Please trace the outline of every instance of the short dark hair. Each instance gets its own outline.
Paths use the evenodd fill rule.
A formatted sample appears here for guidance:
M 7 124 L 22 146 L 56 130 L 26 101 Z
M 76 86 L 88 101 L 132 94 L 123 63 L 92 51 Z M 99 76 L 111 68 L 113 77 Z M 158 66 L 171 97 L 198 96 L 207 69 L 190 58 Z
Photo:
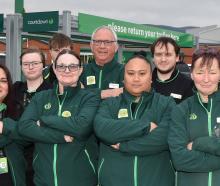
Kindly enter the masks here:
M 32 53 L 36 53 L 39 54 L 39 55 L 41 59 L 42 64 L 43 62 L 43 67 L 45 67 L 45 56 L 43 52 L 39 49 L 35 48 L 29 48 L 27 49 L 23 52 L 22 53 L 20 56 L 20 65 L 22 65 L 22 59 L 24 55 Z
M 218 65 L 220 69 L 220 52 L 217 50 L 213 48 L 201 48 L 197 50 L 193 53 L 192 60 L 191 70 L 192 72 L 195 66 L 196 61 L 200 58 L 202 58 L 202 61 L 201 66 L 206 66 L 211 67 L 212 63 L 213 63 L 213 59 L 216 59 L 218 61 Z
M 8 83 L 8 93 L 6 97 L 3 101 L 3 103 L 5 103 L 8 107 L 8 102 L 10 101 L 10 97 L 12 89 L 12 80 L 10 72 L 6 66 L 2 64 L 0 64 L 0 69 L 1 69 L 5 72 Z
M 78 54 L 71 50 L 67 49 L 63 49 L 57 56 L 54 62 L 55 63 L 55 67 L 56 69 L 57 62 L 60 56 L 64 55 L 65 54 L 70 54 L 77 58 L 79 60 L 79 64 L 80 68 L 82 65 L 81 60 Z
M 150 65 L 151 72 L 152 70 L 152 65 L 149 59 L 148 59 L 144 56 L 140 54 L 136 54 L 134 55 L 128 59 L 125 65 L 126 68 L 127 63 L 132 60 L 136 58 L 144 60 L 146 63 Z
M 157 39 L 151 46 L 151 52 L 154 57 L 155 47 L 161 44 L 161 47 L 165 46 L 166 48 L 167 50 L 168 48 L 168 43 L 172 45 L 174 48 L 176 55 L 177 56 L 179 56 L 180 51 L 180 47 L 178 45 L 175 40 L 169 37 L 161 37 Z
M 67 47 L 69 46 L 72 50 L 72 43 L 71 38 L 67 36 L 64 34 L 60 33 L 56 33 L 56 35 L 55 33 L 51 39 L 50 39 L 49 43 L 49 47 L 50 51 L 52 49 L 58 49 L 62 48 Z

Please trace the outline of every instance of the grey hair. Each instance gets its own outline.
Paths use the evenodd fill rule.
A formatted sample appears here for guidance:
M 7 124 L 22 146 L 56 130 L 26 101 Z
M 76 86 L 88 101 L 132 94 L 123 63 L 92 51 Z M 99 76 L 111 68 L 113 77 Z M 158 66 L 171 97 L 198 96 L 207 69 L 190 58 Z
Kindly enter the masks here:
M 114 38 L 116 42 L 116 44 L 118 40 L 116 32 L 110 27 L 106 26 L 107 25 L 103 25 L 95 29 L 93 33 L 92 32 L 91 41 L 94 39 L 94 36 L 97 32 L 98 31 L 102 29 L 106 29 L 110 31 L 113 35 Z

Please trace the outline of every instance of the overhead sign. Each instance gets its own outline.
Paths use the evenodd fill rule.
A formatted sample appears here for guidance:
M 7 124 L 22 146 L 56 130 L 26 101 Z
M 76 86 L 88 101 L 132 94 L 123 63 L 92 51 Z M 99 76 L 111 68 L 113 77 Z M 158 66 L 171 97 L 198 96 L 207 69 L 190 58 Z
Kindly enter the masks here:
M 28 13 L 24 13 L 23 16 L 23 31 L 28 32 L 37 32 L 54 31 L 58 31 L 59 21 L 59 12 L 57 11 L 52 11 L 50 12 L 42 12 Z
M 156 27 L 143 25 L 112 19 L 81 13 L 79 13 L 78 18 L 79 23 L 78 24 L 79 32 L 88 34 L 92 34 L 92 33 L 96 28 L 100 26 L 105 25 L 110 27 L 117 33 L 118 37 L 126 39 L 144 41 L 146 41 L 146 43 L 152 43 L 158 38 L 162 36 L 170 37 L 174 39 L 181 47 L 193 47 L 194 41 L 194 36 L 190 34 L 163 29 Z
M 4 20 L 4 15 L 2 14 L 0 14 L 0 32 L 3 32 L 3 28 Z

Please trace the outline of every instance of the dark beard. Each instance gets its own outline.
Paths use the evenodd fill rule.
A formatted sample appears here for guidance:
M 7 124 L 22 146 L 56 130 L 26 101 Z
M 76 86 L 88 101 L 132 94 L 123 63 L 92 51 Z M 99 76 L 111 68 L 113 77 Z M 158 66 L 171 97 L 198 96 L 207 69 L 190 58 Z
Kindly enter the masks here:
M 167 74 L 171 72 L 175 69 L 175 66 L 167 70 L 162 70 L 157 68 L 157 71 L 162 74 Z

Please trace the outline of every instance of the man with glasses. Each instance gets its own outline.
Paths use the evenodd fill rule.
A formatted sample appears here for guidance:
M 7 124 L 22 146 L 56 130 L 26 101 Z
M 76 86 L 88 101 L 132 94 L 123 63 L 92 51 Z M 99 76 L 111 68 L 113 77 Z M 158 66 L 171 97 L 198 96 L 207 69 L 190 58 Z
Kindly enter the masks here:
M 160 93 L 166 96 L 170 96 L 173 97 L 176 102 L 177 103 L 181 103 L 180 102 L 193 94 L 192 87 L 193 89 L 193 84 L 192 80 L 183 74 L 180 73 L 176 68 L 176 64 L 179 60 L 180 47 L 177 44 L 172 38 L 166 37 L 160 37 L 155 41 L 151 47 L 151 52 L 153 56 L 154 63 L 156 68 L 154 70 L 152 76 L 152 86 L 155 90 L 155 91 Z
M 22 71 L 26 80 L 25 82 L 19 81 L 15 82 L 13 86 L 12 93 L 12 102 L 14 106 L 14 112 L 10 114 L 10 117 L 15 120 L 18 121 L 27 106 L 35 93 L 44 90 L 52 88 L 51 84 L 44 81 L 42 72 L 45 65 L 45 56 L 42 51 L 41 51 L 37 49 L 28 49 L 22 53 L 20 57 L 20 62 Z M 32 170 L 33 153 L 34 145 L 27 141 L 22 142 L 24 143 L 19 143 L 18 146 L 18 150 L 22 154 L 24 154 L 24 160 L 26 160 L 28 165 L 27 170 L 27 179 L 26 177 L 27 183 L 25 183 L 29 186 L 33 186 L 33 168 Z M 23 162 L 23 170 L 20 170 L 20 172 L 25 171 L 25 162 Z M 9 157 L 14 155 L 12 154 L 8 154 Z M 11 148 L 10 145 L 6 148 Z
M 53 36 L 49 42 L 49 47 L 51 58 L 52 59 L 51 64 L 53 64 L 53 63 L 55 60 L 60 51 L 62 51 L 64 49 L 72 49 L 72 43 L 71 38 L 61 33 L 57 33 L 53 35 Z M 44 79 L 51 83 L 53 83 L 56 78 L 56 77 L 53 71 L 52 65 L 50 65 L 48 67 L 44 69 L 43 73 L 44 75 Z
M 108 97 L 112 97 L 117 96 L 123 92 L 122 85 L 123 87 L 123 80 L 124 68 L 122 64 L 119 64 L 115 58 L 115 54 L 118 49 L 117 36 L 115 32 L 110 28 L 106 26 L 101 26 L 94 31 L 91 38 L 90 46 L 94 56 L 94 60 L 90 63 L 85 66 L 83 73 L 80 78 L 85 88 L 93 88 L 101 90 L 101 98 L 104 99 Z

